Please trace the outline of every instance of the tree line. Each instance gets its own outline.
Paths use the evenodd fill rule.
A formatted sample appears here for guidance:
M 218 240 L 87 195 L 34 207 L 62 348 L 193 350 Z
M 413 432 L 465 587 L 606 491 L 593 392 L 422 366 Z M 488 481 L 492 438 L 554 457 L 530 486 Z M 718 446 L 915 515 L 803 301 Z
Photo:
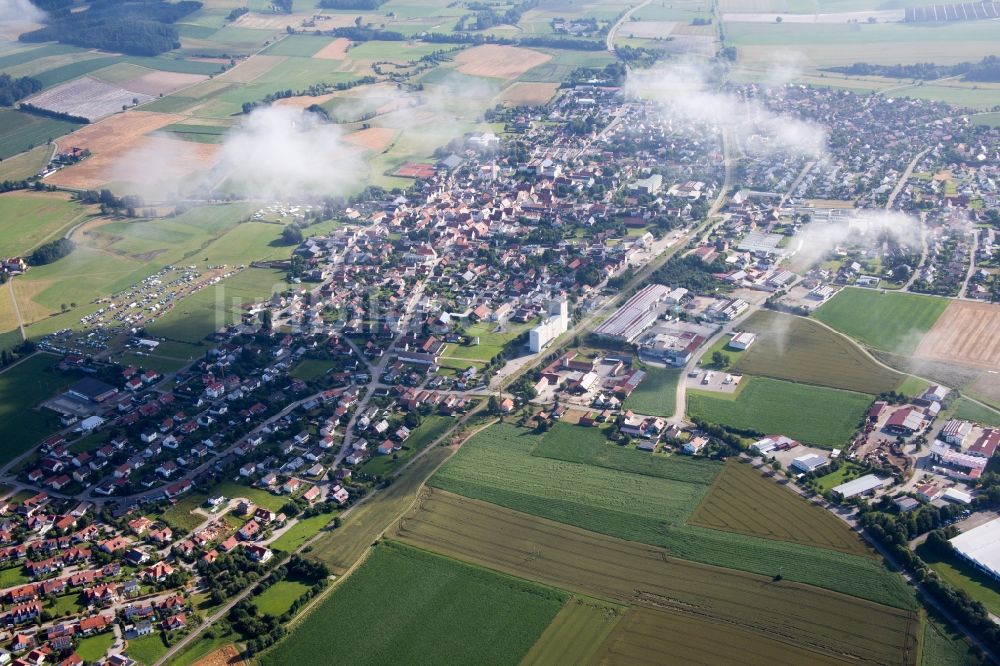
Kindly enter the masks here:
M 859 62 L 851 65 L 827 68 L 826 71 L 858 76 L 879 76 L 893 78 L 932 80 L 941 78 L 961 76 L 963 80 L 977 82 L 1000 82 L 1000 56 L 988 56 L 977 62 L 964 62 L 953 65 L 942 65 L 930 63 L 883 65 Z
M 178 31 L 171 24 L 186 15 L 201 8 L 202 3 L 192 0 L 184 0 L 174 3 L 157 0 L 132 1 L 110 0 L 94 0 L 85 11 L 71 11 L 71 6 L 52 3 L 56 8 L 48 12 L 47 25 L 36 30 L 24 33 L 19 37 L 19 41 L 32 42 L 57 41 L 62 43 L 141 56 L 155 56 L 180 46 Z
M 0 75 L 0 105 L 9 107 L 19 100 L 41 90 L 43 86 L 39 80 L 28 76 L 20 77 L 15 79 L 8 74 L 4 73 Z

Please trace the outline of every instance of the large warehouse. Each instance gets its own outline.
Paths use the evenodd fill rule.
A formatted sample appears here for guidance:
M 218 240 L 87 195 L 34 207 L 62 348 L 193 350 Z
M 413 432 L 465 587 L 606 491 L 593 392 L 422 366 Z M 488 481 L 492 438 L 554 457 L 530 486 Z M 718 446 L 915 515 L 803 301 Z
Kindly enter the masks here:
M 956 552 L 975 566 L 995 579 L 1000 580 L 1000 517 L 954 537 L 950 541 Z
M 661 284 L 652 284 L 643 288 L 634 295 L 594 331 L 598 335 L 632 343 L 638 336 L 655 323 L 659 316 L 658 306 L 662 303 L 677 303 L 688 291 L 684 289 L 671 289 Z

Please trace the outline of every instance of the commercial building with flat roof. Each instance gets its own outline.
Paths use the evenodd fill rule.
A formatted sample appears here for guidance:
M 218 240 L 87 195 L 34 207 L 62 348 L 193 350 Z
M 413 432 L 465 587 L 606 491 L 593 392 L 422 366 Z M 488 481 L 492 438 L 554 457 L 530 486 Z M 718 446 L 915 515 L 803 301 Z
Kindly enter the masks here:
M 842 499 L 848 499 L 868 493 L 880 488 L 884 484 L 884 480 L 872 474 L 869 474 L 844 483 L 832 488 L 832 493 Z
M 643 288 L 633 296 L 595 330 L 596 335 L 623 340 L 629 343 L 633 342 L 638 336 L 655 323 L 659 315 L 657 307 L 671 291 L 668 287 L 658 284 L 652 284 Z
M 1000 581 L 1000 517 L 970 530 L 951 539 L 950 543 L 958 554 L 988 575 Z

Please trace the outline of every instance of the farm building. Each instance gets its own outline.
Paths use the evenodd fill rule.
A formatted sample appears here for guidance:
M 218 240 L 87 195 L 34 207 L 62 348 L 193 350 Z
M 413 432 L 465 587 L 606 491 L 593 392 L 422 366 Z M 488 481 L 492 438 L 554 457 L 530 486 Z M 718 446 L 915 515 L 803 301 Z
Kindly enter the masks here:
M 972 501 L 972 495 L 966 492 L 953 488 L 948 488 L 943 492 L 942 497 L 944 499 L 957 504 L 969 505 Z
M 906 435 L 910 435 L 922 428 L 924 424 L 924 414 L 918 410 L 911 407 L 904 407 L 895 411 L 891 414 L 884 427 L 885 431 L 895 434 Z
M 988 575 L 1000 581 L 1000 517 L 950 539 L 950 543 L 958 554 Z
M 867 494 L 872 492 L 883 486 L 884 480 L 872 474 L 869 474 L 844 483 L 837 486 L 832 489 L 833 494 L 843 500 Z
M 747 350 L 756 341 L 757 337 L 755 334 L 747 332 L 741 332 L 734 335 L 727 345 L 730 347 L 739 350 Z
M 806 473 L 814 471 L 828 464 L 829 460 L 824 456 L 811 453 L 795 458 L 791 464 L 792 468 L 802 473 Z
M 749 447 L 761 455 L 767 455 L 776 450 L 787 450 L 798 446 L 799 442 L 783 435 L 773 435 L 760 439 Z
M 901 497 L 894 500 L 894 503 L 901 512 L 906 513 L 915 510 L 920 507 L 920 502 L 910 497 Z

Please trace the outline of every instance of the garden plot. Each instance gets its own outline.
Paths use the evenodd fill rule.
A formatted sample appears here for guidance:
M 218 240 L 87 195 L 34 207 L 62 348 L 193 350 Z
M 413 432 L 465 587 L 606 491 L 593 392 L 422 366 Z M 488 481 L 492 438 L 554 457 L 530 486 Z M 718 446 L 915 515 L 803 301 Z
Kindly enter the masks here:
M 90 77 L 82 77 L 73 81 L 54 87 L 25 101 L 30 105 L 44 110 L 85 119 L 90 123 L 120 111 L 136 102 L 143 103 L 153 100 L 153 95 L 136 92 Z

